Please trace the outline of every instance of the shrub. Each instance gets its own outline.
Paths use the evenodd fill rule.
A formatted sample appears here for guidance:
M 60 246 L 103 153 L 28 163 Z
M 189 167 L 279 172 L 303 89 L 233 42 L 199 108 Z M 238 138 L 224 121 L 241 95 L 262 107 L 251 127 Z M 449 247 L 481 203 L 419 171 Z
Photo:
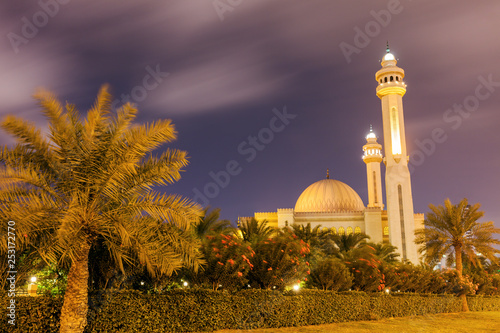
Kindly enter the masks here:
M 249 244 L 234 235 L 229 235 L 219 234 L 212 236 L 206 236 L 202 249 L 206 263 L 202 270 L 198 274 L 200 281 L 214 290 L 218 290 L 221 286 L 225 289 L 233 290 L 244 285 L 247 281 L 246 277 L 248 272 L 253 265 L 250 260 L 255 255 Z
M 373 292 L 380 291 L 384 290 L 385 286 L 385 276 L 381 271 L 379 267 L 381 263 L 378 259 L 372 258 L 368 259 L 362 258 L 357 259 L 346 263 L 349 268 L 351 273 L 353 276 L 353 283 L 352 288 L 355 290 L 359 290 L 367 292 Z
M 353 278 L 348 269 L 339 259 L 327 259 L 318 263 L 316 267 L 312 271 L 308 285 L 317 288 L 325 290 L 340 291 L 348 290 L 352 285 Z
M 312 325 L 340 322 L 461 311 L 461 299 L 452 295 L 426 295 L 398 293 L 387 295 L 381 293 L 369 294 L 362 292 L 346 292 L 338 293 L 330 291 L 312 290 L 289 291 L 284 293 L 276 291 L 251 289 L 232 293 L 202 289 L 177 290 L 162 294 L 144 294 L 137 292 L 110 292 L 91 295 L 86 333 L 101 332 L 126 333 L 133 332 L 194 332 L 227 329 L 274 328 L 278 327 Z M 62 297 L 16 297 L 16 326 L 12 327 L 4 320 L 0 321 L 0 332 L 28 333 L 32 332 L 57 333 Z M 469 307 L 473 311 L 500 311 L 500 298 L 488 296 L 468 296 Z M 5 295 L 0 298 L 0 305 L 4 310 L 9 299 Z
M 280 233 L 275 237 L 261 240 L 254 245 L 255 256 L 251 261 L 254 266 L 249 272 L 250 285 L 265 289 L 277 288 L 282 290 L 288 285 L 298 282 L 310 273 L 309 265 L 304 259 L 306 255 L 310 252 L 309 245 L 304 242 L 293 237 L 293 235 L 286 233 Z

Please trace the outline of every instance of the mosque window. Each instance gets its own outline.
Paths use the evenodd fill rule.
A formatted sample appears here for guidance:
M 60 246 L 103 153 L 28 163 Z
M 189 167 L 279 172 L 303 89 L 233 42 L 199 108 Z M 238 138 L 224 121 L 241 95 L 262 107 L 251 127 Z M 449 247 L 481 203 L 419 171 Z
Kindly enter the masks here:
M 326 227 L 325 226 L 322 230 L 324 231 L 322 232 L 327 232 L 330 230 Z
M 385 77 L 384 80 L 385 83 L 387 83 L 387 77 Z
M 349 235 L 353 233 L 353 228 L 352 227 L 348 227 L 347 230 L 347 235 Z
M 361 228 L 360 227 L 356 227 L 354 230 L 355 235 L 356 234 L 360 234 L 361 232 Z
M 394 80 L 393 76 L 390 76 L 390 81 L 393 82 Z
M 399 81 L 399 77 L 397 75 L 396 77 L 396 81 Z
M 383 231 L 383 235 L 389 235 L 389 227 L 387 226 L 385 227 L 384 227 Z
M 383 81 L 384 80 L 380 79 L 380 83 L 383 83 Z
M 338 232 L 339 235 L 344 235 L 345 233 L 345 229 L 343 227 L 339 227 Z
M 332 234 L 337 234 L 336 228 L 334 227 L 333 227 L 329 230 L 331 230 Z

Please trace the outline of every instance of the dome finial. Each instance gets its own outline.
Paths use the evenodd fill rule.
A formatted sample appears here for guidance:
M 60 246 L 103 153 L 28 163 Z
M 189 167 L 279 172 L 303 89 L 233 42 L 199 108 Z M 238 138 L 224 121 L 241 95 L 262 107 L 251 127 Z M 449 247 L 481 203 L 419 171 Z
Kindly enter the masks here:
M 386 52 L 389 53 L 390 53 L 389 43 L 387 40 Z
M 327 167 L 326 179 L 330 179 L 329 170 Z
M 371 139 L 375 139 L 377 138 L 374 132 L 373 131 L 372 125 L 370 123 L 370 130 L 367 136 L 366 137 L 367 140 Z

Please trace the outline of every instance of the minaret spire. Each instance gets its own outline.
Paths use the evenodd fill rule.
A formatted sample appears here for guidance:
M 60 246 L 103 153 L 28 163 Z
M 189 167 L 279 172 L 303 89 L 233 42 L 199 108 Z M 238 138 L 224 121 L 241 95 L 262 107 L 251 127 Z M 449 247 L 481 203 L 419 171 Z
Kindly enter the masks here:
M 366 143 L 363 147 L 364 154 L 362 160 L 366 163 L 367 171 L 368 199 L 368 208 L 376 207 L 383 209 L 384 206 L 382 200 L 381 171 L 380 164 L 383 160 L 382 151 L 382 146 L 377 142 L 377 138 L 372 128 L 370 124 L 370 131 L 366 138 Z M 379 236 L 381 237 L 381 232 Z
M 326 178 L 326 179 L 330 179 L 329 170 L 327 167 Z
M 389 43 L 387 40 L 386 48 L 386 52 L 389 53 L 390 53 Z
M 381 63 L 382 68 L 376 72 L 375 78 L 378 83 L 376 92 L 381 101 L 384 145 L 384 162 L 386 166 L 385 177 L 385 182 L 387 213 L 389 232 L 389 242 L 399 250 L 403 261 L 408 260 L 415 264 L 419 263 L 417 248 L 415 244 L 415 220 L 411 187 L 411 179 L 408 164 L 409 158 L 406 145 L 403 106 L 403 97 L 406 92 L 406 85 L 403 80 L 405 76 L 404 70 L 398 66 L 394 55 L 389 52 L 389 47 L 387 43 L 387 52 L 384 56 Z

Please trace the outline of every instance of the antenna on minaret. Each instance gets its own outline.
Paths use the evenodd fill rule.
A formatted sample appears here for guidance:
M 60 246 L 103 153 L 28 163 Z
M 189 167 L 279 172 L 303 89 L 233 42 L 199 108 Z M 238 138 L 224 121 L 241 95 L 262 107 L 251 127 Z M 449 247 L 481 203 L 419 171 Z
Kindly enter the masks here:
M 329 170 L 327 167 L 326 179 L 330 179 Z
M 389 43 L 387 40 L 386 52 L 389 53 L 390 53 Z
M 370 133 L 372 133 L 373 132 L 372 125 L 371 123 L 370 125 Z

